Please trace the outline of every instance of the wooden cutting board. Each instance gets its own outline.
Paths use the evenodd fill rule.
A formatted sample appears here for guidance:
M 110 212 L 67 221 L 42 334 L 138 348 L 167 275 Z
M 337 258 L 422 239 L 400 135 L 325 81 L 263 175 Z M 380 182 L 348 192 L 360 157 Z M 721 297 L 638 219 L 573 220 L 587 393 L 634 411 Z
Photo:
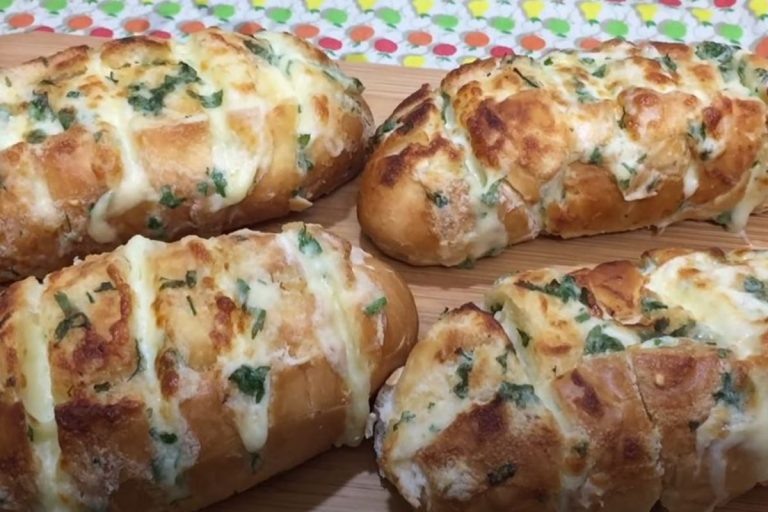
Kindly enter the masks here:
M 554 264 L 575 265 L 617 259 L 636 259 L 641 252 L 653 248 L 676 246 L 699 248 L 719 247 L 730 248 L 746 246 L 768 247 L 768 216 L 754 216 L 745 237 L 730 234 L 710 223 L 687 222 L 671 227 L 658 234 L 647 230 L 569 240 L 541 239 L 515 246 L 497 257 L 482 260 L 471 270 L 411 267 L 391 260 L 392 264 L 409 282 L 419 308 L 422 333 L 426 330 L 446 306 L 453 307 L 472 301 L 482 301 L 482 293 L 499 275 L 513 271 Z M 378 477 L 370 442 L 356 449 L 337 449 L 320 456 L 285 474 L 274 478 L 258 487 L 211 508 L 210 512 L 297 511 L 404 512 L 410 509 L 394 491 Z M 436 84 L 445 73 L 438 70 L 423 70 L 368 64 L 342 63 L 342 67 L 366 85 L 366 96 L 378 123 L 382 123 L 398 103 L 425 82 Z M 309 210 L 258 228 L 272 230 L 287 220 L 302 220 L 319 223 L 367 250 L 384 258 L 360 233 L 355 211 L 357 183 L 352 182 L 330 196 L 320 200 Z M 32 33 L 0 37 L 0 68 L 79 44 L 99 44 L 105 40 L 59 34 Z M 759 488 L 721 508 L 717 512 L 768 512 L 768 488 Z M 226 475 L 213 475 L 212 478 L 226 478 Z

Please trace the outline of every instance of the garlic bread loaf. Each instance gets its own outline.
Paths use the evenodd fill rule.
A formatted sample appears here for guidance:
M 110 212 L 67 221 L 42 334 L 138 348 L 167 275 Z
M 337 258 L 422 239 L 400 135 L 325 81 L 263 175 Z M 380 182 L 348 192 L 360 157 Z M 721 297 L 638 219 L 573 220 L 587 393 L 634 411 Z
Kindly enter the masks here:
M 664 250 L 646 254 L 640 264 L 618 261 L 587 268 L 564 269 L 546 268 L 501 277 L 486 295 L 484 311 L 470 304 L 444 314 L 413 350 L 405 366 L 392 375 L 376 400 L 375 446 L 381 471 L 415 508 L 433 511 L 556 511 L 707 512 L 768 478 L 768 252 L 735 251 L 731 253 Z
M 393 369 L 402 364 L 417 335 L 417 318 L 412 296 L 404 282 L 387 266 L 317 226 L 295 223 L 274 235 L 243 230 L 208 240 L 190 236 L 170 244 L 137 236 L 110 253 L 89 256 L 82 262 L 49 275 L 41 283 L 32 277 L 13 284 L 0 295 L 0 511 L 115 511 L 198 510 L 290 468 L 334 445 L 357 445 L 363 436 L 369 412 L 369 397 Z
M 478 60 L 450 72 L 435 90 L 426 85 L 402 102 L 377 132 L 375 149 L 364 170 L 357 208 L 362 229 L 385 253 L 413 264 L 457 265 L 500 251 L 505 247 L 543 234 L 566 238 L 654 226 L 661 227 L 686 219 L 711 220 L 742 231 L 751 212 L 761 207 L 768 193 L 768 135 L 765 122 L 768 79 L 768 60 L 730 46 L 709 42 L 693 45 L 610 41 L 589 52 L 554 51 L 536 60 L 523 56 Z
M 0 71 L 0 279 L 7 281 L 31 274 L 41 275 L 71 263 L 74 257 L 109 250 L 136 234 L 171 241 L 187 234 L 213 235 L 308 207 L 313 199 L 331 191 L 361 170 L 373 124 L 359 81 L 346 76 L 322 51 L 289 34 L 262 32 L 250 37 L 209 28 L 180 41 L 133 37 L 109 41 L 97 49 L 81 46 Z

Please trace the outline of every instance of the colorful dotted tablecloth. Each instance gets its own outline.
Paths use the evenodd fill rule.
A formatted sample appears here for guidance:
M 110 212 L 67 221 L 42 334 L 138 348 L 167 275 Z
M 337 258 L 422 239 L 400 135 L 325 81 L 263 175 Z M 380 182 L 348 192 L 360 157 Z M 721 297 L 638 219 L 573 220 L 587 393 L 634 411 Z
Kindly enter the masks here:
M 0 0 L 0 33 L 37 30 L 110 37 L 145 34 L 161 37 L 182 37 L 212 25 L 251 34 L 261 29 L 290 31 L 320 46 L 334 57 L 356 62 L 381 62 L 408 66 L 448 68 L 487 55 L 534 54 L 551 47 L 591 47 L 603 40 L 616 37 L 632 40 L 647 39 L 682 41 L 716 40 L 738 45 L 768 56 L 768 0 L 659 0 L 653 1 L 491 0 L 189 0 Z

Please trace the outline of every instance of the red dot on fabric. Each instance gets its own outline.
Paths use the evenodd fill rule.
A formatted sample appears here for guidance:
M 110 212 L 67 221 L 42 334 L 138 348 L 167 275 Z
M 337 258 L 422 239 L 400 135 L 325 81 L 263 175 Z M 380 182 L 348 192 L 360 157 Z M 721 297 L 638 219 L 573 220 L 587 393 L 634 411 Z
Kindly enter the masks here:
M 398 45 L 394 42 L 388 39 L 382 39 L 377 40 L 374 45 L 374 47 L 377 51 L 385 53 L 392 53 L 398 50 Z
M 262 26 L 256 22 L 246 22 L 241 24 L 237 27 L 237 31 L 245 35 L 251 35 L 262 30 Z
M 442 43 L 437 45 L 433 49 L 433 53 L 439 56 L 451 56 L 455 54 L 457 50 L 455 46 L 450 44 Z
M 90 35 L 97 37 L 100 37 L 109 38 L 113 37 L 113 32 L 111 29 L 103 27 L 98 27 L 91 30 Z
M 500 58 L 507 56 L 510 56 L 515 54 L 514 50 L 509 47 L 498 45 L 491 48 L 490 53 L 493 57 Z
M 768 37 L 763 37 L 759 42 L 755 48 L 755 53 L 761 57 L 768 58 Z
M 55 32 L 54 28 L 49 26 L 42 25 L 35 28 L 34 31 L 38 32 L 42 32 L 53 33 Z
M 581 40 L 579 44 L 581 48 L 587 50 L 591 50 L 597 48 L 601 43 L 597 38 L 588 37 Z
M 161 39 L 169 39 L 171 38 L 171 34 L 165 31 L 157 30 L 156 30 L 149 33 L 150 36 L 153 37 Z
M 329 37 L 322 37 L 318 42 L 319 46 L 325 49 L 331 50 L 333 51 L 341 49 L 343 43 L 337 39 Z

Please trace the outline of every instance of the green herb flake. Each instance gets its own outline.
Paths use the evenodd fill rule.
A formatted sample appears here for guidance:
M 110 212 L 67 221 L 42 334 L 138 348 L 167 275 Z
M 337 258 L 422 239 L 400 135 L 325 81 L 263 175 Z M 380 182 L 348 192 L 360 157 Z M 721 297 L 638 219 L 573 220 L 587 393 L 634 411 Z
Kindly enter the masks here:
M 712 220 L 717 224 L 723 226 L 729 226 L 732 222 L 732 211 L 729 210 L 721 213 Z
M 309 134 L 300 134 L 298 138 L 298 142 L 300 149 L 302 149 L 306 148 L 309 143 L 311 139 L 311 135 Z
M 441 117 L 443 124 L 447 123 L 447 112 L 449 108 L 451 108 L 452 103 L 451 102 L 451 98 L 442 88 L 440 92 L 442 101 L 441 113 Z
M 163 185 L 160 190 L 161 196 L 158 203 L 169 208 L 174 209 L 181 205 L 187 198 L 181 198 L 175 195 L 170 185 Z
M 411 421 L 416 417 L 415 413 L 410 411 L 406 410 L 401 413 L 400 419 L 393 425 L 392 431 L 397 431 L 401 423 L 407 423 Z
M 174 75 L 166 75 L 162 84 L 156 87 L 150 89 L 146 84 L 142 83 L 133 84 L 128 87 L 130 93 L 127 99 L 128 103 L 137 111 L 158 115 L 164 106 L 165 97 L 175 91 L 177 86 L 200 81 L 196 71 L 190 66 L 184 62 L 180 62 L 178 74 Z
M 197 312 L 192 299 L 190 295 L 186 295 L 186 300 L 193 315 L 193 316 L 197 316 Z
M 260 308 L 256 307 L 249 310 L 251 315 L 254 319 L 251 329 L 251 338 L 255 339 L 256 335 L 263 330 L 267 314 L 267 310 Z
M 427 408 L 428 410 L 432 410 L 435 407 L 436 403 L 432 401 L 428 403 Z
M 429 200 L 433 203 L 439 208 L 443 208 L 449 204 L 449 199 L 439 191 L 433 193 L 428 191 L 426 194 Z
M 531 336 L 526 332 L 518 328 L 517 332 L 521 340 L 521 345 L 522 343 L 523 348 L 527 348 L 529 345 L 531 338 Z
M 594 165 L 598 165 L 598 166 L 602 164 L 603 158 L 601 151 L 599 147 L 595 147 L 592 151 L 590 155 L 588 163 Z
M 580 458 L 585 458 L 588 452 L 589 446 L 589 442 L 587 441 L 582 441 L 573 446 L 574 453 L 575 451 Z
M 644 314 L 647 314 L 653 311 L 664 309 L 668 309 L 668 307 L 663 303 L 655 299 L 649 297 L 645 297 L 641 299 L 641 309 Z
M 240 303 L 244 312 L 246 310 L 248 298 L 250 291 L 250 287 L 248 283 L 239 277 L 236 282 L 237 291 L 238 295 L 238 299 Z
M 109 281 L 105 281 L 100 283 L 98 287 L 93 290 L 94 293 L 100 293 L 108 291 L 116 290 L 116 289 L 113 283 Z
M 498 486 L 510 479 L 513 478 L 517 470 L 517 466 L 512 463 L 505 463 L 487 474 L 487 481 L 490 486 Z
M 372 316 L 380 313 L 387 304 L 387 298 L 384 296 L 378 298 L 369 304 L 364 308 L 364 313 L 368 316 Z
M 31 426 L 27 426 L 27 437 L 30 442 L 34 442 L 34 431 L 32 427 Z
M 517 67 L 513 68 L 513 72 L 519 76 L 523 81 L 531 87 L 534 88 L 540 88 L 540 84 L 524 75 L 523 73 L 519 71 Z
M 619 128 L 622 129 L 626 129 L 626 118 L 627 114 L 626 110 L 622 107 L 622 114 L 620 118 L 617 123 Z
M 104 382 L 102 383 L 98 383 L 93 386 L 94 391 L 98 392 L 96 393 L 101 393 L 106 392 L 111 388 L 111 384 L 108 382 Z
M 268 42 L 261 40 L 252 39 L 243 41 L 245 45 L 250 52 L 264 60 L 269 64 L 275 66 L 279 61 L 279 57 L 274 52 L 271 46 Z
M 86 292 L 86 295 L 89 301 L 89 303 L 94 304 L 95 302 L 94 298 L 93 297 L 90 292 Z
M 229 381 L 236 385 L 240 392 L 255 399 L 256 403 L 260 403 L 265 394 L 265 380 L 270 369 L 270 366 L 260 366 L 255 368 L 247 365 L 242 365 L 229 376 Z
M 28 103 L 28 112 L 31 118 L 36 121 L 43 121 L 48 118 L 53 118 L 53 114 L 48 101 L 48 96 L 46 92 L 40 92 L 34 91 L 32 100 Z
M 11 86 L 12 88 L 12 83 L 9 77 L 7 76 L 5 76 L 4 79 L 5 85 L 10 88 Z
M 110 71 L 109 75 L 105 77 L 114 84 L 118 84 L 119 83 L 117 79 L 116 79 L 114 75 L 114 71 Z
M 72 91 L 68 91 L 66 95 L 67 98 L 71 98 L 73 99 L 78 98 L 81 96 L 81 92 L 78 90 L 70 90 Z
M 306 154 L 304 151 L 299 151 L 297 157 L 297 164 L 300 169 L 304 172 L 311 172 L 314 168 L 314 164 L 310 158 Z
M 228 184 L 226 178 L 220 170 L 214 168 L 210 173 L 210 176 L 215 188 L 216 192 L 222 197 L 226 197 L 226 188 Z
M 551 57 L 547 57 L 543 62 L 543 65 L 548 66 L 552 65 L 553 62 Z
M 587 293 L 586 289 L 580 287 L 572 276 L 566 274 L 561 281 L 554 279 L 545 285 L 539 285 L 531 283 L 527 281 L 517 281 L 516 285 L 529 290 L 541 292 L 561 299 L 564 303 L 568 303 L 571 299 L 579 301 L 588 306 L 587 297 Z
M 501 366 L 503 374 L 504 372 L 505 374 L 508 368 L 508 354 L 509 352 L 505 350 L 505 352 L 495 358 L 496 362 Z
M 380 125 L 376 131 L 374 138 L 376 142 L 380 141 L 383 137 L 385 135 L 395 129 L 397 122 L 393 118 L 389 118 L 381 125 Z
M 322 253 L 322 248 L 318 241 L 308 232 L 306 224 L 302 228 L 298 234 L 298 242 L 299 250 L 304 254 L 308 256 L 314 256 Z
M 202 181 L 197 184 L 196 188 L 198 193 L 204 197 L 208 196 L 209 190 L 209 183 L 206 181 Z
M 505 179 L 501 179 L 496 181 L 482 194 L 480 199 L 482 203 L 489 207 L 493 207 L 499 204 L 499 187 L 504 180 Z
M 692 420 L 688 422 L 688 427 L 691 432 L 695 432 L 699 427 L 701 424 L 701 422 L 696 420 Z
M 669 333 L 669 336 L 676 337 L 687 337 L 690 331 L 695 325 L 694 321 L 690 320 L 688 322 L 682 325 L 676 329 Z
M 578 103 L 590 103 L 598 100 L 587 90 L 586 85 L 582 82 L 576 78 L 575 83 L 575 91 Z
M 674 73 L 677 69 L 677 65 L 671 57 L 667 54 L 665 54 L 661 59 L 661 61 L 663 65 L 670 73 Z
M 163 229 L 163 225 L 162 221 L 158 218 L 154 216 L 150 216 L 148 219 L 147 226 L 149 229 L 157 231 Z
M 625 350 L 623 344 L 616 338 L 604 333 L 602 326 L 596 326 L 591 329 L 587 335 L 585 343 L 584 354 L 589 355 L 611 352 L 617 352 Z
M 586 310 L 575 317 L 575 319 L 578 323 L 582 323 L 588 321 L 591 317 L 591 315 Z
M 86 329 L 90 326 L 90 322 L 87 316 L 71 303 L 69 297 L 63 292 L 59 291 L 54 294 L 54 298 L 64 315 L 64 317 L 57 325 L 54 332 L 57 343 L 61 341 L 71 329 L 81 328 Z
M 151 437 L 155 440 L 160 442 L 164 444 L 175 444 L 178 440 L 177 434 L 170 432 L 161 431 L 154 428 L 151 428 L 149 432 Z
M 737 388 L 732 375 L 730 372 L 724 372 L 721 377 L 721 388 L 713 394 L 713 398 L 718 402 L 722 402 L 735 408 L 742 409 L 744 404 L 744 394 Z
M 208 109 L 220 107 L 222 105 L 223 97 L 223 90 L 217 91 L 209 95 L 202 95 L 190 90 L 187 90 L 187 94 L 191 97 L 199 101 L 202 107 Z
M 711 60 L 717 62 L 721 71 L 722 72 L 726 71 L 728 64 L 730 64 L 734 55 L 734 48 L 727 45 L 711 41 L 706 41 L 696 45 L 695 53 L 698 58 L 705 60 Z
M 57 117 L 63 129 L 67 130 L 75 123 L 76 119 L 76 115 L 74 109 L 70 108 L 65 108 L 58 111 Z
M 604 78 L 607 70 L 607 65 L 603 64 L 595 70 L 592 74 L 592 76 L 599 78 Z
M 137 375 L 145 370 L 145 362 L 144 357 L 140 349 L 139 343 L 138 339 L 134 339 L 135 344 L 135 348 L 137 361 L 135 370 L 131 375 L 128 380 L 133 379 Z
M 185 284 L 186 284 L 188 288 L 192 288 L 196 286 L 197 282 L 197 271 L 193 270 L 188 270 L 185 275 Z
M 474 356 L 472 352 L 466 352 L 462 349 L 460 352 L 460 362 L 456 370 L 456 373 L 459 378 L 459 382 L 453 387 L 453 392 L 461 399 L 467 398 L 469 390 L 469 375 L 472 371 L 474 360 Z
M 25 133 L 24 137 L 25 141 L 31 144 L 38 144 L 43 142 L 47 137 L 47 133 L 40 129 L 35 129 Z
M 760 300 L 768 302 L 768 292 L 764 281 L 760 280 L 754 276 L 747 276 L 744 281 L 743 287 L 746 292 L 751 294 Z
M 514 384 L 503 380 L 498 391 L 498 395 L 503 399 L 507 401 L 512 402 L 520 409 L 525 409 L 528 405 L 538 403 L 539 400 L 535 393 L 533 386 L 528 384 Z

